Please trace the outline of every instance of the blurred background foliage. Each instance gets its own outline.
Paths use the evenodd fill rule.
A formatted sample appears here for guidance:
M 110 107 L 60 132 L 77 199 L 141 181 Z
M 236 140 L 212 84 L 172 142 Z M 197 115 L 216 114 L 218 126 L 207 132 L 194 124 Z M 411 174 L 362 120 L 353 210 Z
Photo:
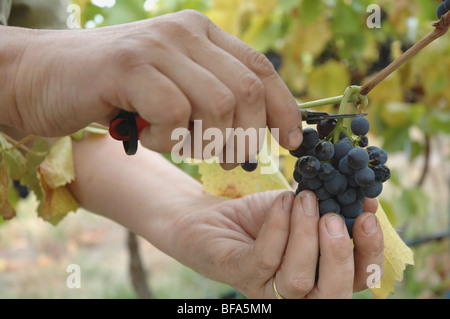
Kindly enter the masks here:
M 363 84 L 421 38 L 432 30 L 431 22 L 437 19 L 436 10 L 441 0 L 219 0 L 71 0 L 81 8 L 81 24 L 83 28 L 93 28 L 126 23 L 153 17 L 185 9 L 194 9 L 205 13 L 214 23 L 269 57 L 299 102 L 341 95 L 347 86 Z M 389 166 L 392 170 L 392 177 L 379 199 L 392 223 L 402 237 L 414 249 L 416 266 L 407 268 L 404 280 L 398 286 L 394 298 L 449 298 L 450 284 L 450 245 L 449 241 L 450 221 L 449 187 L 450 181 L 450 33 L 433 43 L 380 84 L 369 95 L 369 118 L 371 122 L 370 144 L 382 147 L 389 152 Z M 369 28 L 366 21 L 372 13 L 366 10 L 370 4 L 377 4 L 381 10 L 381 28 Z M 282 159 L 280 167 L 288 180 L 292 181 L 294 158 L 286 154 Z M 199 177 L 194 166 L 181 167 L 194 176 Z M 370 298 L 370 292 L 362 292 L 355 297 Z M 334 105 L 319 110 L 333 111 Z

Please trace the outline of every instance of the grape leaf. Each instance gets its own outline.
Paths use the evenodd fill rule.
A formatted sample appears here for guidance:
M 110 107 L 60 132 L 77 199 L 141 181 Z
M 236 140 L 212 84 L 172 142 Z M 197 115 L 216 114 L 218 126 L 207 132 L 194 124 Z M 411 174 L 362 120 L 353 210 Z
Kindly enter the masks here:
M 47 156 L 42 162 L 37 169 L 37 173 L 39 180 L 40 189 L 42 190 L 42 195 L 38 209 L 39 215 L 45 220 L 55 225 L 67 214 L 78 209 L 78 204 L 66 186 L 75 179 L 75 173 L 72 149 L 72 142 L 70 136 L 66 136 L 58 139 L 52 146 Z
M 0 159 L 0 215 L 4 220 L 8 220 L 14 217 L 16 214 L 14 210 L 9 201 L 8 191 L 9 185 L 10 180 L 8 175 L 5 163 L 2 157 Z
M 33 146 L 32 152 L 28 152 L 26 155 L 27 166 L 28 166 L 26 174 L 22 178 L 20 182 L 24 185 L 28 186 L 33 191 L 39 201 L 43 198 L 43 194 L 38 177 L 37 172 L 37 168 L 42 162 L 48 154 L 49 148 L 47 141 L 43 140 L 37 140 Z
M 69 212 L 75 212 L 79 207 L 77 202 L 72 195 L 69 190 L 65 186 L 61 186 L 54 188 L 51 187 L 46 183 L 44 178 L 40 178 L 41 186 L 43 193 L 43 199 L 40 204 L 38 210 L 39 215 L 45 220 L 49 222 L 54 225 L 58 224 Z M 40 175 L 40 167 L 38 170 L 38 175 Z
M 271 135 L 268 137 L 271 144 L 268 144 L 266 140 L 258 156 L 258 168 L 252 172 L 246 172 L 240 166 L 230 171 L 226 171 L 222 169 L 219 163 L 208 163 L 204 161 L 199 165 L 199 172 L 204 190 L 211 193 L 213 195 L 234 198 L 238 198 L 250 194 L 269 190 L 290 188 L 290 186 L 280 171 L 276 162 L 271 155 L 275 153 L 274 150 L 278 152 L 279 146 Z M 269 148 L 271 151 L 269 154 Z
M 377 298 L 383 299 L 388 297 L 389 293 L 394 293 L 396 281 L 401 281 L 403 278 L 403 273 L 407 265 L 414 265 L 413 252 L 403 241 L 392 226 L 385 213 L 380 203 L 376 215 L 383 231 L 384 241 L 384 274 L 381 280 L 379 289 L 375 287 L 371 289 L 372 294 Z
M 75 174 L 72 150 L 72 144 L 70 136 L 64 136 L 66 137 L 59 138 L 51 148 L 48 155 L 39 167 L 39 174 L 51 188 L 55 189 L 55 188 L 66 185 L 75 179 Z

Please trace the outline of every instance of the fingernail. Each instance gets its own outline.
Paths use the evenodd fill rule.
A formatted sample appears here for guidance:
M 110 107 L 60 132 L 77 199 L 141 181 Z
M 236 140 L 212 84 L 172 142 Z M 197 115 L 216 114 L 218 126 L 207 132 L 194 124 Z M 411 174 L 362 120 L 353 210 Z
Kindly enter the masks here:
M 294 194 L 292 193 L 286 193 L 283 198 L 282 203 L 282 205 L 284 210 L 290 212 L 292 208 Z
M 335 215 L 332 215 L 326 219 L 325 223 L 326 229 L 329 235 L 334 238 L 341 237 L 344 235 L 345 228 L 343 220 L 339 216 Z
M 301 129 L 298 127 L 293 130 L 289 132 L 288 139 L 289 145 L 294 149 L 298 148 L 302 142 L 303 136 Z
M 367 235 L 371 235 L 376 232 L 378 223 L 376 217 L 373 215 L 371 214 L 367 216 L 362 225 L 363 232 Z
M 313 216 L 316 215 L 317 209 L 317 201 L 315 197 L 312 193 L 307 193 L 301 196 L 302 201 L 302 205 L 304 213 L 309 216 Z

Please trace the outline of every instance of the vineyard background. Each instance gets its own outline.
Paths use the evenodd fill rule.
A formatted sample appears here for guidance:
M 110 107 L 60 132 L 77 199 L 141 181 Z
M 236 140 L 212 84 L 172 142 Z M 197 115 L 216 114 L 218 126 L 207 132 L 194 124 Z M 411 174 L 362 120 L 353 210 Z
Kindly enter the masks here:
M 127 0 L 105 1 L 73 0 L 81 9 L 81 26 L 89 28 L 126 23 L 188 8 L 202 11 L 226 31 L 240 38 L 255 49 L 268 55 L 295 96 L 302 102 L 339 95 L 351 84 L 361 85 L 431 30 L 439 0 L 318 0 L 314 1 L 302 0 Z M 450 298 L 450 71 L 450 33 L 436 41 L 387 79 L 369 94 L 370 143 L 385 148 L 391 156 L 388 163 L 393 175 L 379 199 L 399 235 L 414 249 L 416 266 L 406 268 L 404 280 L 397 285 L 396 293 L 390 298 Z M 128 269 L 129 250 L 126 244 L 127 232 L 118 225 L 83 210 L 69 214 L 56 228 L 35 216 L 35 198 L 31 195 L 17 204 L 18 219 L 0 224 L 0 298 L 134 298 L 139 296 L 131 284 Z M 143 265 L 148 270 L 147 283 L 155 298 L 190 298 L 240 296 L 227 286 L 207 280 L 158 251 L 145 241 L 139 239 L 139 250 Z M 82 289 L 68 289 L 66 285 L 66 265 L 79 264 L 82 269 Z M 371 4 L 377 4 L 382 10 L 381 28 L 368 29 L 366 21 L 370 14 L 366 8 Z M 284 156 L 280 166 L 288 180 L 292 181 L 294 157 Z M 369 292 L 354 294 L 358 298 L 372 298 Z M 198 176 L 194 168 L 181 166 L 190 174 Z M 333 106 L 319 109 L 333 111 Z

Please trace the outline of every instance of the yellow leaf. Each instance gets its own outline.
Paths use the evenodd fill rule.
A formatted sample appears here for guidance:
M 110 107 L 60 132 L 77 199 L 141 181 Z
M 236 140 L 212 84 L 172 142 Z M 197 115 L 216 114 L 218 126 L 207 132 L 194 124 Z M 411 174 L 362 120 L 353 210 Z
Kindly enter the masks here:
M 239 198 L 254 193 L 277 189 L 290 189 L 290 185 L 280 171 L 276 160 L 278 156 L 273 156 L 279 154 L 280 147 L 273 137 L 269 134 L 258 156 L 258 168 L 252 172 L 246 172 L 240 166 L 230 171 L 226 171 L 221 168 L 220 164 L 216 162 L 212 163 L 208 163 L 204 161 L 199 165 L 199 173 L 202 175 L 201 180 L 203 184 L 204 191 L 216 196 L 221 196 L 233 198 Z
M 53 188 L 48 185 L 42 177 L 40 180 L 43 193 L 43 199 L 39 207 L 39 215 L 45 220 L 55 225 L 64 217 L 70 212 L 75 212 L 79 207 L 77 202 L 74 198 L 70 191 L 65 186 L 61 186 Z M 38 173 L 40 176 L 40 169 L 38 169 Z
M 407 265 L 414 265 L 413 252 L 402 240 L 398 235 L 388 219 L 381 205 L 379 205 L 376 214 L 383 232 L 384 240 L 384 274 L 381 280 L 380 287 L 378 288 L 371 288 L 372 294 L 377 298 L 387 298 L 390 293 L 394 293 L 396 281 L 400 281 L 403 280 L 403 273 Z
M 66 136 L 57 140 L 51 148 L 49 153 L 45 160 L 40 164 L 39 169 L 41 176 L 49 186 L 54 189 L 58 187 L 66 185 L 75 179 L 75 174 L 72 150 L 72 142 L 70 136 Z
M 343 63 L 334 60 L 330 60 L 325 63 L 315 68 L 311 73 L 309 77 L 308 86 L 308 91 L 309 95 L 313 98 L 322 98 L 325 96 L 336 96 L 340 94 L 349 86 L 350 82 L 350 76 L 347 67 Z

